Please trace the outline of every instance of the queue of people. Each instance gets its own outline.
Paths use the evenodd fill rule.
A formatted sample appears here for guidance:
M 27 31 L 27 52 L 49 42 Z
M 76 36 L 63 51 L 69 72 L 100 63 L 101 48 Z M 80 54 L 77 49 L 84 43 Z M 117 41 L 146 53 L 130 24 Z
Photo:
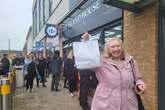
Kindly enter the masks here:
M 138 103 L 137 98 L 135 93 L 140 94 L 144 92 L 146 87 L 140 72 L 139 71 L 136 60 L 131 56 L 125 53 L 123 47 L 122 41 L 119 38 L 115 37 L 109 40 L 105 45 L 104 53 L 103 54 L 101 60 L 101 66 L 94 69 L 77 69 L 75 63 L 74 54 L 73 56 L 73 51 L 70 51 L 68 55 L 67 54 L 64 60 L 62 60 L 59 56 L 59 51 L 56 51 L 53 57 L 50 62 L 50 69 L 52 73 L 52 77 L 51 88 L 52 91 L 59 91 L 58 87 L 62 70 L 63 68 L 64 75 L 62 76 L 65 76 L 64 87 L 65 88 L 68 86 L 70 96 L 73 96 L 78 92 L 77 83 L 80 83 L 79 99 L 80 105 L 81 106 L 83 110 L 109 110 L 107 109 L 116 110 L 138 110 Z M 89 103 L 88 98 L 88 94 L 91 88 L 96 88 L 91 104 Z M 81 37 L 83 38 L 83 42 L 85 42 L 89 40 L 89 35 L 90 34 L 86 33 Z M 91 87 L 94 81 L 96 82 L 95 87 Z M 40 75 L 42 76 L 43 83 L 44 79 L 41 73 L 44 71 L 40 71 Z M 134 67 L 132 67 L 130 62 L 133 62 Z M 80 78 L 80 80 L 78 80 L 78 75 Z M 98 81 L 98 82 L 95 80 L 97 77 Z M 44 64 L 43 62 L 40 64 Z M 43 66 L 42 69 L 44 68 Z
M 26 86 L 26 90 L 30 92 L 34 91 L 33 90 L 33 85 L 34 79 L 36 79 L 36 83 L 37 85 L 35 86 L 40 87 L 40 83 L 42 83 L 42 86 L 45 87 L 46 87 L 46 86 L 45 82 L 47 81 L 46 78 L 46 70 L 47 62 L 45 58 L 44 58 L 42 54 L 39 54 L 38 59 L 36 56 L 35 57 L 33 53 L 31 53 L 25 57 L 24 62 L 24 81 Z M 30 90 L 29 88 L 30 85 Z
M 109 40 L 105 45 L 104 51 L 101 58 L 101 65 L 94 69 L 77 69 L 75 62 L 75 58 L 72 49 L 67 55 L 66 53 L 63 60 L 59 55 L 59 51 L 55 51 L 53 56 L 46 59 L 41 55 L 37 58 L 31 53 L 25 57 L 24 62 L 24 67 L 27 72 L 24 76 L 26 84 L 26 90 L 32 93 L 33 89 L 33 83 L 36 76 L 37 87 L 39 87 L 39 83 L 41 82 L 43 87 L 46 87 L 46 78 L 51 72 L 51 91 L 59 91 L 59 84 L 63 71 L 64 83 L 64 88 L 68 88 L 70 96 L 75 96 L 78 92 L 79 96 L 78 100 L 83 110 L 138 110 L 138 103 L 137 99 L 136 94 L 141 94 L 145 92 L 146 86 L 144 82 L 138 67 L 137 61 L 132 56 L 125 53 L 123 45 L 121 39 L 114 37 Z M 9 66 L 10 62 L 5 54 L 4 57 L 1 61 L 3 65 L 3 74 L 5 75 L 9 70 Z M 89 94 L 91 88 L 95 90 L 93 98 L 90 104 L 88 100 Z M 88 33 L 84 33 L 82 37 L 84 42 L 88 41 L 90 36 Z M 80 86 L 78 89 L 78 83 Z

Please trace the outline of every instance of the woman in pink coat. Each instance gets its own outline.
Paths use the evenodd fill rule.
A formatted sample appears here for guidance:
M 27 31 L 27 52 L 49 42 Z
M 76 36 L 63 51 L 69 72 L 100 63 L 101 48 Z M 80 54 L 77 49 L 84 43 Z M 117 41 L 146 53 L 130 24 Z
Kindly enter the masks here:
M 126 55 L 125 54 L 123 50 L 122 41 L 118 38 L 114 37 L 109 40 L 105 46 L 105 49 L 102 61 L 101 66 L 95 70 L 97 78 L 99 82 L 92 102 L 91 110 L 138 110 L 138 106 L 137 99 L 135 93 L 135 91 L 139 93 L 143 93 L 145 89 L 145 84 L 140 73 L 136 62 L 133 58 L 132 56 Z M 136 87 L 134 87 L 134 81 L 132 69 L 130 62 L 131 60 L 133 61 L 135 70 Z M 138 90 L 134 89 L 138 87 Z M 85 41 L 88 39 L 84 40 Z

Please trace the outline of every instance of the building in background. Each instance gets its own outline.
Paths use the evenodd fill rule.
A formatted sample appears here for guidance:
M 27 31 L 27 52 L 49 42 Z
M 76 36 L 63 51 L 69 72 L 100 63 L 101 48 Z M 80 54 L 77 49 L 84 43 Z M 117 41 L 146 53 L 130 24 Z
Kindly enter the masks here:
M 18 55 L 21 56 L 23 55 L 23 52 L 22 51 L 14 50 L 10 50 L 10 56 L 11 60 L 13 57 Z M 9 50 L 0 50 L 0 60 L 3 56 L 3 54 L 7 54 L 9 58 L 8 52 L 9 54 Z
M 27 53 L 25 54 L 29 54 L 29 53 L 33 52 L 33 43 L 34 39 L 33 35 L 32 31 L 33 33 L 32 28 L 33 27 L 29 27 L 29 28 L 26 38 L 26 43 L 24 44 L 26 44 L 25 48 L 26 46 L 26 51 Z
M 23 47 L 23 56 L 27 55 L 27 42 L 25 40 L 25 43 Z
M 46 37 L 44 30 L 45 32 L 45 27 L 47 23 L 57 25 L 60 21 L 69 11 L 70 7 L 69 2 L 70 0 L 34 0 L 33 5 L 33 13 L 32 11 L 33 17 L 33 28 L 34 44 L 36 43 L 34 42 L 43 42 L 44 44 L 44 48 L 48 49 L 55 48 L 53 49 L 59 50 L 59 44 L 58 40 L 59 36 L 55 37 L 57 38 L 52 38 L 53 41 L 57 41 L 50 45 L 51 42 L 49 42 L 50 40 L 51 39 L 47 40 Z M 77 2 L 78 0 L 71 0 Z M 73 4 L 70 5 L 73 6 Z M 39 50 L 42 51 L 44 50 Z

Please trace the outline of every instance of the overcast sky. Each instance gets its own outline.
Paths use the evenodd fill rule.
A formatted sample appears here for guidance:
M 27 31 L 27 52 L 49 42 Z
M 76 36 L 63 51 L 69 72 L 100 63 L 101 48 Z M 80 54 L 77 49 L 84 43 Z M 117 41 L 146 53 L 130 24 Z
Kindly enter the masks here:
M 0 50 L 6 50 L 9 48 L 8 44 L 8 39 L 10 39 L 11 45 L 11 50 L 22 50 L 25 42 L 26 35 L 30 26 L 32 25 L 32 6 L 33 0 L 1 0 L 0 13 Z

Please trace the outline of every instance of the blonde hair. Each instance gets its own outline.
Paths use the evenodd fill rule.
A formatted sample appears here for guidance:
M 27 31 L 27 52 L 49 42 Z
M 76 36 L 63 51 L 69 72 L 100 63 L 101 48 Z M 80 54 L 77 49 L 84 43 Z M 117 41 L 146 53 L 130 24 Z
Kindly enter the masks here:
M 67 57 L 68 59 L 72 59 L 73 57 L 73 51 L 71 50 L 68 55 Z
M 123 48 L 123 44 L 121 39 L 115 36 L 111 38 L 106 42 L 104 49 L 103 57 L 106 58 L 112 58 L 113 60 L 113 57 L 109 50 L 109 43 L 115 40 L 118 41 L 119 41 L 120 44 L 122 48 L 122 52 L 120 58 L 122 60 L 126 59 L 125 58 L 125 53 Z

